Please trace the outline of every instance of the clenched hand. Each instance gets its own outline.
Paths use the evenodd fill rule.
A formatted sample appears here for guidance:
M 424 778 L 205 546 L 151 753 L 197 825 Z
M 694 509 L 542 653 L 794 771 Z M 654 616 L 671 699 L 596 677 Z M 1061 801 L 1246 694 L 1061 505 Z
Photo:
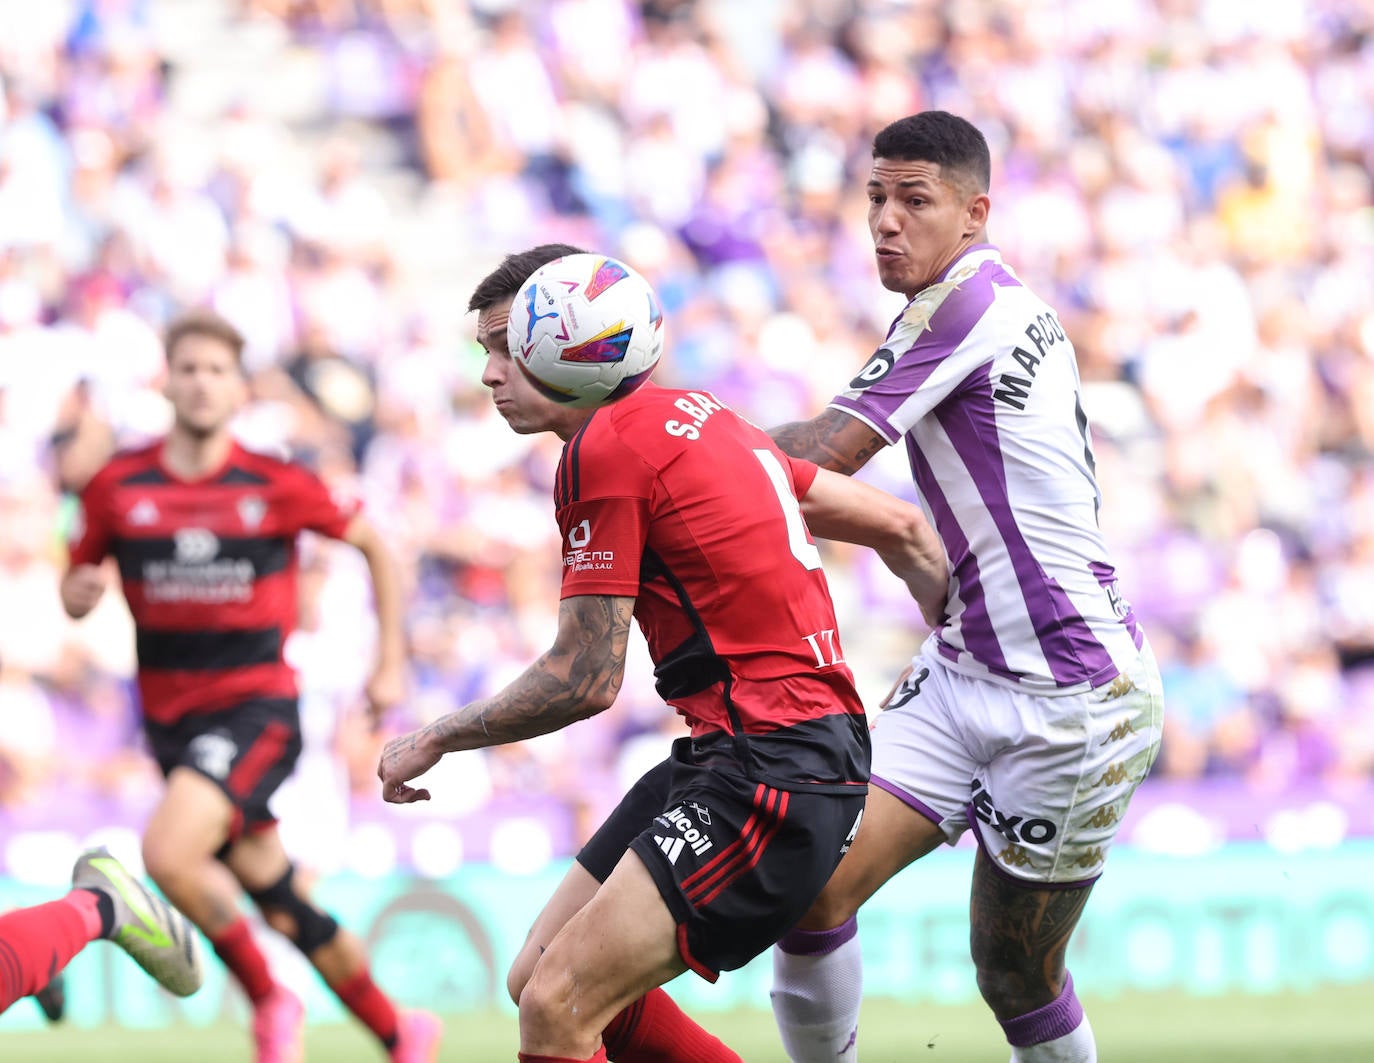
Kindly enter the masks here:
M 382 798 L 389 803 L 411 803 L 431 798 L 428 789 L 417 789 L 407 785 L 408 781 L 425 773 L 441 759 L 442 753 L 434 749 L 423 729 L 390 740 L 383 749 L 377 773 L 382 785 Z

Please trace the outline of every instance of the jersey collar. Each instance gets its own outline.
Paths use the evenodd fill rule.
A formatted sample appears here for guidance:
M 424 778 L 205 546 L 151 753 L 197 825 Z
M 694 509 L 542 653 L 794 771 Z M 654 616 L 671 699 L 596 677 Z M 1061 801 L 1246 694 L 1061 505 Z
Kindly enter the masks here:
M 988 243 L 971 245 L 959 258 L 953 261 L 939 280 L 946 281 L 960 270 L 968 268 L 976 268 L 986 262 L 995 262 L 1002 265 L 1000 249 L 996 246 Z

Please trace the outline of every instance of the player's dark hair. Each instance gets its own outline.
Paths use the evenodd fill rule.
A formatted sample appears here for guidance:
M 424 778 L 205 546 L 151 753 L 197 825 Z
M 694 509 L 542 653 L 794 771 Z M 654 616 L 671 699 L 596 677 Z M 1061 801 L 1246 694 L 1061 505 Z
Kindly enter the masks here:
M 164 338 L 164 352 L 169 363 L 178 343 L 187 336 L 204 336 L 220 341 L 231 349 L 236 362 L 241 363 L 245 340 L 241 333 L 226 319 L 209 310 L 197 309 L 188 312 L 174 319 L 167 327 Z
M 471 294 L 467 308 L 469 312 L 485 310 L 501 299 L 514 296 L 529 277 L 538 269 L 556 259 L 572 254 L 585 253 L 583 249 L 571 245 L 558 243 L 540 245 L 524 251 L 510 254 L 490 273 L 480 281 Z
M 981 192 L 989 191 L 991 169 L 989 148 L 983 134 L 967 120 L 945 111 L 933 110 L 918 113 L 894 121 L 878 132 L 873 141 L 872 157 L 906 161 L 924 161 L 937 164 L 943 174 L 953 171 L 967 175 Z

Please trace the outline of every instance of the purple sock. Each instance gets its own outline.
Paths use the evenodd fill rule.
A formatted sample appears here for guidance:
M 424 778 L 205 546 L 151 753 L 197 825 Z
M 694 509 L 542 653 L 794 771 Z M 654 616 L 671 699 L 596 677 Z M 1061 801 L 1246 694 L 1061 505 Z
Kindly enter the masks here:
M 1083 1009 L 1074 992 L 1071 974 L 1067 972 L 1064 988 L 1059 996 L 1049 1004 L 1023 1015 L 1001 1022 L 1008 1042 L 1011 1046 L 1024 1047 L 1050 1041 L 1066 1035 L 1078 1027 L 1083 1021 Z
M 857 917 L 851 916 L 847 921 L 832 929 L 821 931 L 811 931 L 800 929 L 794 929 L 782 937 L 777 944 L 782 951 L 794 955 L 814 956 L 829 954 L 854 937 L 857 932 Z

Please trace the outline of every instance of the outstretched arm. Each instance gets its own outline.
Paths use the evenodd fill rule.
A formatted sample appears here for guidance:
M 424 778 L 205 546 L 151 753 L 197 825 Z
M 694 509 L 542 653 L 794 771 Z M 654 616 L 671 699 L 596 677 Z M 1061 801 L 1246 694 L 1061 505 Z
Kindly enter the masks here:
M 827 408 L 808 421 L 789 423 L 770 429 L 769 434 L 777 446 L 792 457 L 803 458 L 825 469 L 848 476 L 860 469 L 877 453 L 889 445 L 885 438 L 862 420 L 834 408 Z
M 938 624 L 944 609 L 948 586 L 948 565 L 942 544 L 920 508 L 870 485 L 821 469 L 801 501 L 803 514 L 812 535 L 872 547 L 890 570 L 903 580 L 921 609 L 923 617 L 932 628 Z
M 558 631 L 553 647 L 496 695 L 469 704 L 415 732 L 395 738 L 384 747 L 378 772 L 386 802 L 401 803 L 429 799 L 429 792 L 404 785 L 433 766 L 445 753 L 519 741 L 557 730 L 610 708 L 621 686 L 635 597 L 584 595 L 561 601 Z

